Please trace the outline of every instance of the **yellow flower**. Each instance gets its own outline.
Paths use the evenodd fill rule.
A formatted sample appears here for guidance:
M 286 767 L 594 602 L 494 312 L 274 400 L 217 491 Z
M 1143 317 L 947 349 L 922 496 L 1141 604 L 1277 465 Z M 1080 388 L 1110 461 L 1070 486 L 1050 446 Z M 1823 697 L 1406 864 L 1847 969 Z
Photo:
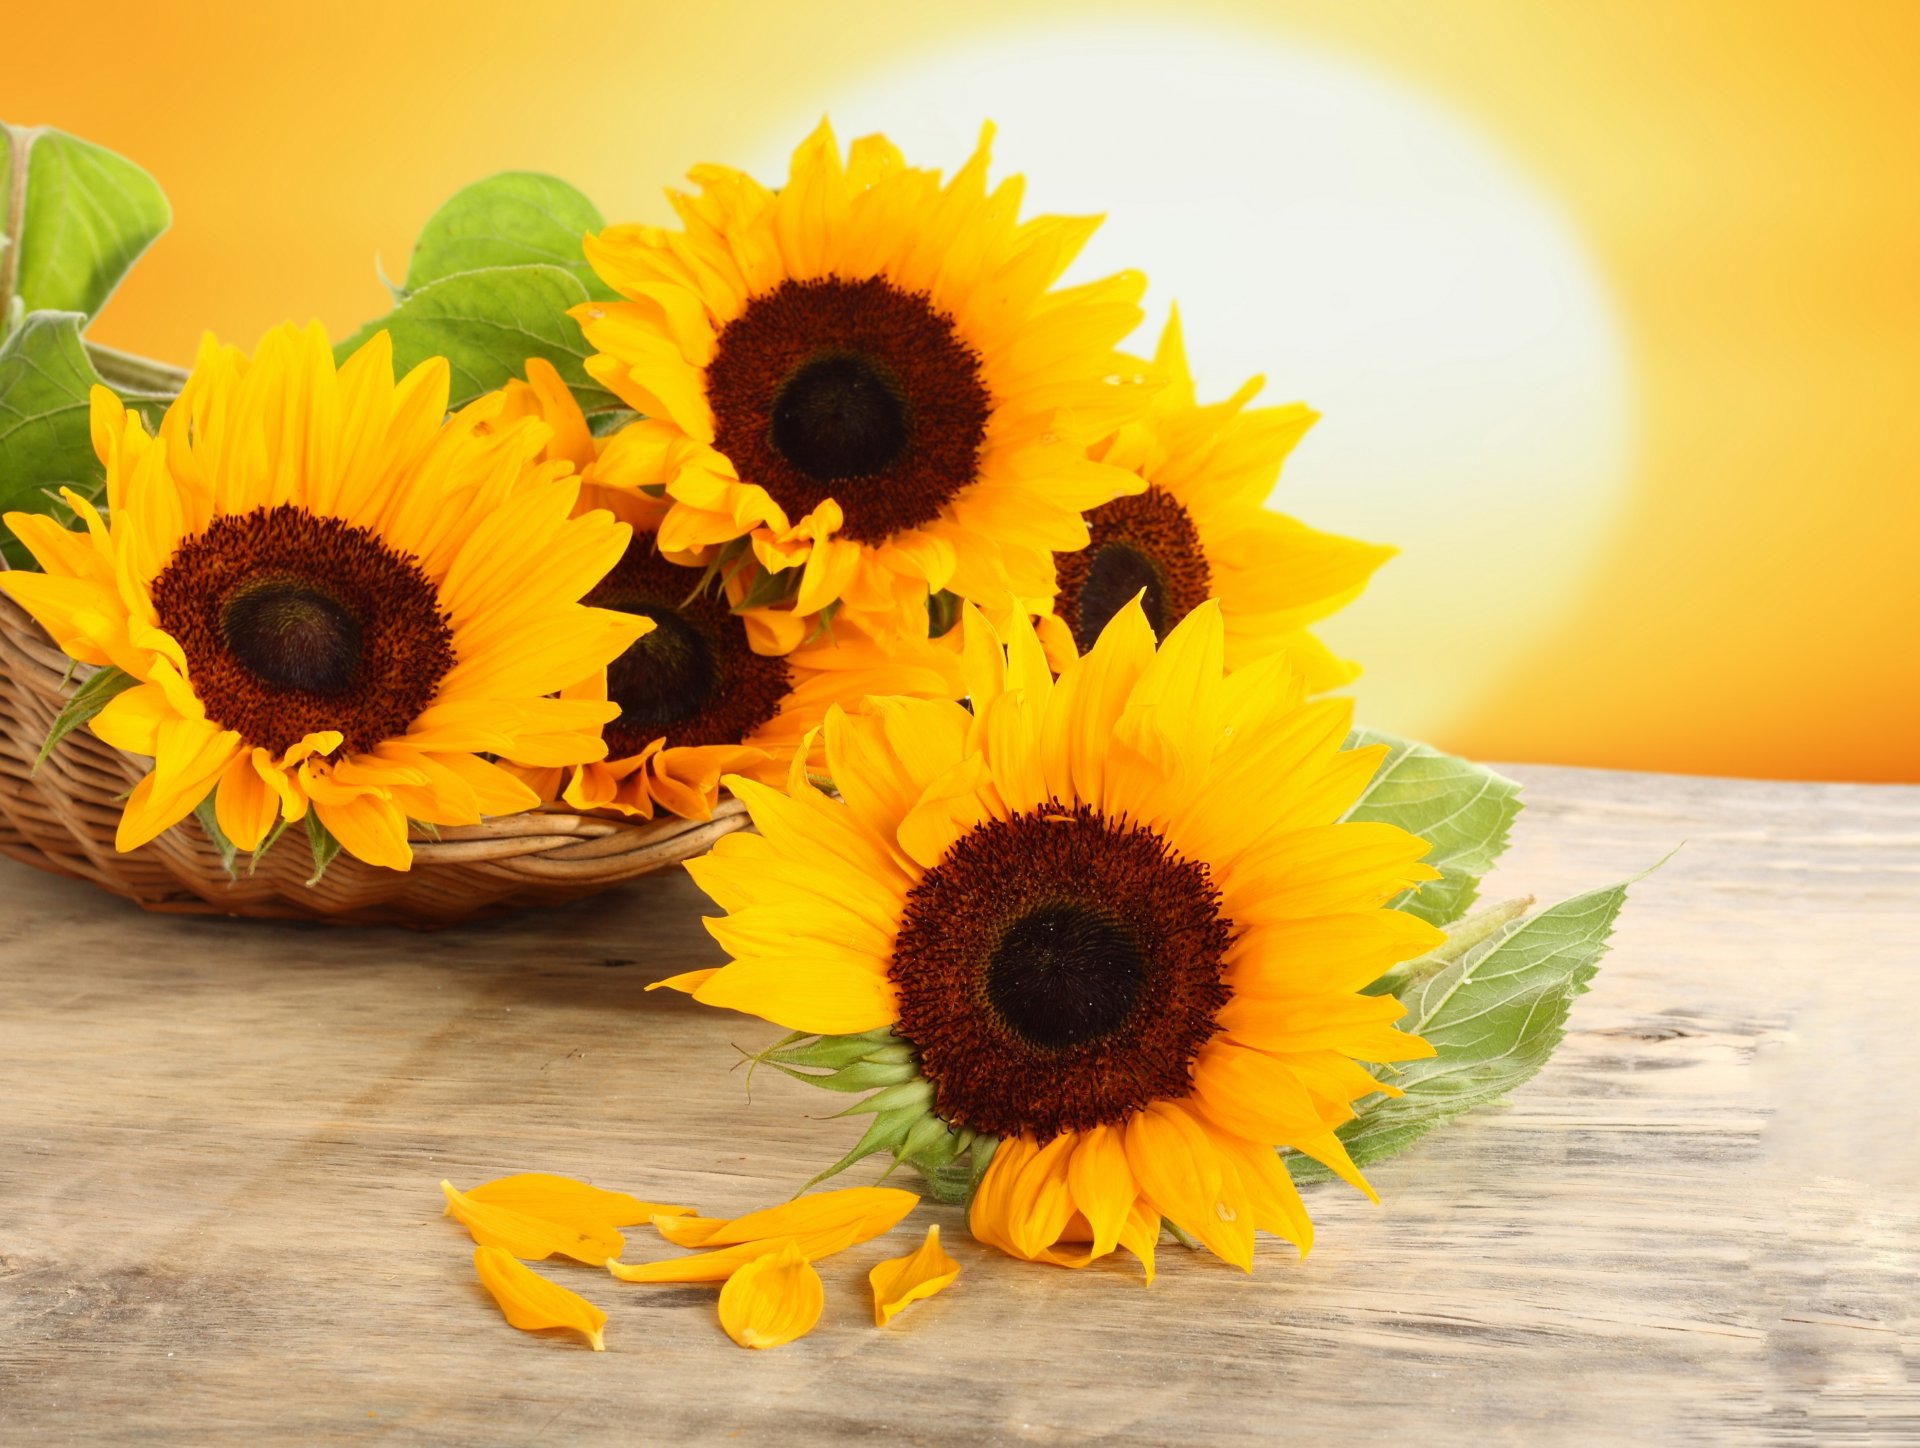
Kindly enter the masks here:
M 873 1294 L 876 1326 L 886 1326 L 897 1313 L 910 1303 L 932 1296 L 956 1280 L 960 1267 L 941 1247 L 938 1224 L 929 1226 L 925 1241 L 912 1254 L 878 1263 L 868 1274 Z
M 1384 823 L 1338 823 L 1376 768 L 1382 749 L 1345 750 L 1350 701 L 1311 700 L 1281 654 L 1226 675 L 1219 607 L 1203 603 L 1159 647 L 1139 606 L 1122 608 L 1090 651 L 1054 679 L 1032 628 L 1017 622 L 1005 653 L 975 610 L 962 619 L 971 705 L 877 700 L 869 714 L 830 713 L 823 733 L 837 800 L 796 774 L 784 792 L 733 780 L 759 831 L 727 838 L 689 870 L 725 913 L 707 924 L 732 962 L 670 983 L 702 1000 L 809 1033 L 891 1032 L 916 1052 L 921 1099 L 940 1122 L 998 1140 L 970 1208 L 974 1235 L 1019 1257 L 1081 1266 L 1124 1245 L 1144 1260 L 1164 1218 L 1237 1265 L 1250 1267 L 1256 1227 L 1307 1247 L 1311 1227 L 1275 1146 L 1306 1152 L 1365 1189 L 1334 1128 L 1353 1117 L 1352 1101 L 1390 1088 L 1360 1064 L 1426 1057 L 1432 1049 L 1393 1027 L 1401 1005 L 1360 991 L 1392 964 L 1432 949 L 1440 933 L 1384 902 L 1437 873 L 1420 862 L 1426 843 Z
M 505 1208 L 531 1216 L 576 1227 L 584 1225 L 616 1227 L 646 1224 L 656 1217 L 693 1216 L 693 1208 L 642 1201 L 626 1193 L 599 1188 L 571 1178 L 541 1173 L 524 1173 L 498 1178 L 472 1188 L 465 1195 L 472 1202 Z
M 302 820 L 310 809 L 348 852 L 373 864 L 409 867 L 408 819 L 455 826 L 537 805 L 534 793 L 483 754 L 560 767 L 603 756 L 600 726 L 618 710 L 603 700 L 549 696 L 606 665 L 652 626 L 648 620 L 579 602 L 622 554 L 629 530 L 605 514 L 571 517 L 578 487 L 563 461 L 535 462 L 547 431 L 535 423 L 483 432 L 494 401 L 445 419 L 449 369 L 435 360 L 394 382 L 388 338 L 379 334 L 337 370 L 319 326 L 271 331 L 252 359 L 208 340 L 155 438 L 102 387 L 92 393 L 93 442 L 106 470 L 107 515 L 69 493 L 86 532 L 69 535 L 44 516 L 9 514 L 6 520 L 46 571 L 0 575 L 0 584 L 79 662 L 117 666 L 137 680 L 91 722 L 106 743 L 155 760 L 125 806 L 116 846 L 131 851 L 180 820 L 212 792 L 219 826 L 239 849 L 256 849 L 278 820 Z
M 479 1279 L 493 1297 L 509 1324 L 526 1332 L 564 1327 L 584 1334 L 595 1352 L 605 1351 L 603 1331 L 607 1315 L 580 1296 L 541 1277 L 499 1246 L 477 1246 L 473 1259 Z
M 806 1334 L 816 1325 L 823 1309 L 823 1285 L 817 1271 L 792 1241 L 741 1266 L 727 1281 L 719 1294 L 719 1320 L 730 1338 L 744 1348 L 764 1349 L 782 1345 Z
M 1283 649 L 1314 693 L 1355 678 L 1358 668 L 1333 656 L 1305 627 L 1329 616 L 1361 593 L 1370 574 L 1396 550 L 1321 532 L 1263 507 L 1287 455 L 1316 417 L 1302 404 L 1247 410 L 1262 382 L 1254 378 L 1224 403 L 1198 406 L 1176 315 L 1169 318 L 1154 362 L 1167 383 L 1143 415 L 1096 448 L 1096 456 L 1140 475 L 1147 487 L 1092 510 L 1088 548 L 1055 557 L 1060 587 L 1040 633 L 1056 661 L 1092 644 L 1113 615 L 1139 592 L 1154 634 L 1163 637 L 1205 599 L 1218 599 L 1225 624 L 1225 666 L 1231 670 Z
M 587 371 L 641 413 L 661 441 L 659 482 L 672 506 L 660 529 L 663 548 L 679 553 L 746 545 L 765 571 L 793 576 L 795 610 L 812 614 L 838 599 L 860 612 L 922 607 L 929 589 L 947 588 L 998 610 L 1053 593 L 1052 554 L 1086 543 L 1082 512 L 1141 486 L 1138 476 L 1086 456 L 1088 446 L 1132 416 L 1147 391 L 1138 363 L 1114 350 L 1139 319 L 1143 278 L 1130 272 L 1067 289 L 1053 285 L 1092 233 L 1098 219 L 1045 216 L 1019 221 L 1020 180 L 987 189 L 989 127 L 973 157 L 943 187 L 938 173 L 911 167 L 883 136 L 856 140 L 844 161 L 825 122 L 795 152 L 787 182 L 776 191 L 720 165 L 696 168 L 697 196 L 673 195 L 682 230 L 619 225 L 585 241 L 592 265 L 625 301 L 587 303 L 573 311 L 594 348 Z
M 455 1189 L 449 1181 L 439 1183 L 448 1203 L 447 1212 L 466 1227 L 477 1244 L 502 1248 L 517 1257 L 538 1261 L 557 1254 L 591 1265 L 600 1265 L 619 1255 L 624 1246 L 624 1237 L 603 1219 L 576 1216 L 571 1220 L 558 1220 L 475 1199 Z
M 607 670 L 562 691 L 565 698 L 612 699 L 622 712 L 606 729 L 608 757 L 568 769 L 507 766 L 543 799 L 651 818 L 658 809 L 696 821 L 711 817 L 724 774 L 737 773 L 772 782 L 782 779 L 794 754 L 835 704 L 853 705 L 870 694 L 954 699 L 962 690 L 953 650 L 882 621 L 840 617 L 828 623 L 783 609 L 741 606 L 755 569 L 743 563 L 717 588 L 697 568 L 705 554 L 668 552 L 661 547 L 659 530 L 668 505 L 636 484 L 665 446 L 659 424 L 636 424 L 603 443 L 592 438 L 576 401 L 551 367 L 531 358 L 527 381 L 508 384 L 503 416 L 536 417 L 553 428 L 553 444 L 584 478 L 581 506 L 605 507 L 633 526 L 634 538 L 620 561 L 587 597 L 588 604 L 648 618 L 655 626 Z

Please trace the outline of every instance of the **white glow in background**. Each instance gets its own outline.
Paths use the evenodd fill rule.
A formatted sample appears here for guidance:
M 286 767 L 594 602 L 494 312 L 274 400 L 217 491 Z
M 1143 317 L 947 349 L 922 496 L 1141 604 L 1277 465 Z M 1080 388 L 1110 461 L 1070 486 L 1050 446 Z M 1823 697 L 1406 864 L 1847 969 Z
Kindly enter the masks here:
M 1483 135 L 1433 98 L 1350 60 L 1259 35 L 1198 26 L 1126 23 L 1009 33 L 964 49 L 890 63 L 885 74 L 832 97 L 832 119 L 842 141 L 885 130 L 915 163 L 953 169 L 970 151 L 983 117 L 997 121 L 994 176 L 1024 172 L 1028 210 L 1108 215 L 1069 281 L 1136 266 L 1151 277 L 1148 322 L 1132 345 L 1149 352 L 1170 301 L 1178 301 L 1203 401 L 1264 372 L 1267 402 L 1305 400 L 1324 415 L 1285 469 L 1272 504 L 1314 525 L 1401 546 L 1366 595 L 1320 631 L 1334 648 L 1364 662 L 1359 715 L 1376 726 L 1435 739 L 1557 623 L 1580 592 L 1621 502 L 1631 439 L 1629 391 L 1621 343 L 1592 264 L 1548 197 Z M 783 117 L 752 162 L 754 173 L 776 183 L 817 113 Z

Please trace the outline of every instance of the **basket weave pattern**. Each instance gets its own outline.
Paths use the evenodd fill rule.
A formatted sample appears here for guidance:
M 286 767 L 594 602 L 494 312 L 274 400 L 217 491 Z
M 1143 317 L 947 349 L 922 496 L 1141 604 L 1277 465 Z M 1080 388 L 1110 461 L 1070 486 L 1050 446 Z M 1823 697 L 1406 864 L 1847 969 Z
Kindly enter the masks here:
M 743 805 L 725 798 L 709 822 L 688 822 L 668 815 L 644 822 L 550 808 L 439 831 L 437 839 L 415 838 L 410 872 L 372 867 L 343 853 L 333 861 L 318 884 L 307 886 L 312 861 L 297 825 L 249 873 L 244 856 L 231 879 L 211 841 L 191 817 L 130 855 L 115 852 L 114 839 L 124 797 L 146 773 L 147 762 L 110 747 L 83 728 L 69 734 L 35 773 L 32 763 L 50 726 L 85 671 L 68 680 L 70 662 L 12 601 L 0 594 L 0 853 L 52 872 L 88 880 L 151 911 L 319 919 L 358 924 L 445 925 L 524 907 L 563 903 L 704 853 L 714 840 L 748 823 Z

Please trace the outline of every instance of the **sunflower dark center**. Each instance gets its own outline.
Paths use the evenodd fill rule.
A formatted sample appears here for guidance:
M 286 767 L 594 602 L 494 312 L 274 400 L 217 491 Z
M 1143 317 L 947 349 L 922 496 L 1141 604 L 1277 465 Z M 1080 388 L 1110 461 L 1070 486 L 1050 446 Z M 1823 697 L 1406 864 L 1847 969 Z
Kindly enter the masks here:
M 233 655 L 263 681 L 273 686 L 336 696 L 349 689 L 362 650 L 363 632 L 357 619 L 334 599 L 296 582 L 264 582 L 229 599 L 222 613 L 222 631 Z
M 1078 595 L 1078 624 L 1074 636 L 1083 653 L 1091 648 L 1108 621 L 1138 594 L 1147 619 L 1157 638 L 1166 632 L 1165 588 L 1161 574 L 1149 557 L 1124 543 L 1116 541 L 1108 543 L 1094 555 Z
M 915 1046 L 943 1118 L 985 1132 L 1050 1138 L 1060 1132 L 1124 1120 L 1152 1101 L 1188 1095 L 1193 1057 L 1210 1036 L 1228 992 L 1220 979 L 1231 933 L 1205 865 L 1181 858 L 1153 831 L 1082 808 L 1053 807 L 979 825 L 958 841 L 909 893 L 889 968 L 899 1004 L 898 1034 Z
M 626 610 L 652 618 L 656 628 L 633 645 L 608 668 L 608 697 L 621 705 L 620 722 L 638 730 L 658 733 L 685 722 L 710 704 L 716 680 L 712 647 L 700 630 L 669 607 L 639 606 Z
M 160 625 L 186 654 L 188 679 L 211 719 L 252 745 L 280 753 L 313 732 L 339 731 L 347 752 L 364 752 L 403 733 L 432 701 L 455 660 L 452 629 L 433 582 L 411 556 L 395 551 L 373 530 L 281 505 L 214 519 L 204 532 L 183 542 L 153 584 L 152 595 Z
M 1143 594 L 1143 609 L 1156 637 L 1162 637 L 1212 594 L 1211 572 L 1195 524 L 1184 506 L 1162 488 L 1150 486 L 1140 494 L 1117 498 L 1088 515 L 1089 547 L 1075 554 L 1055 554 L 1058 592 L 1054 606 L 1083 652 L 1091 648 L 1108 622 L 1137 594 Z
M 1119 922 L 1082 905 L 1042 906 L 1014 922 L 990 955 L 985 977 L 986 998 L 1016 1034 L 1037 1046 L 1053 1049 L 1068 1047 L 1111 1033 L 1125 1022 L 1141 989 L 1146 965 L 1130 932 Z
M 911 439 L 905 400 L 895 379 L 872 358 L 843 353 L 825 355 L 805 363 L 788 379 L 775 398 L 771 420 L 772 445 L 801 473 L 818 482 L 864 479 L 882 472 L 896 462 Z
M 739 744 L 777 714 L 790 689 L 791 677 L 785 660 L 753 653 L 744 624 L 732 615 L 725 599 L 710 591 L 693 591 L 700 574 L 661 557 L 648 536 L 633 540 L 620 562 L 586 598 L 591 605 L 647 616 L 656 627 L 628 648 L 608 669 L 608 697 L 621 706 L 621 714 L 605 729 L 611 759 L 631 757 L 664 736 L 669 747 Z
M 801 281 L 789 280 L 749 301 L 744 311 L 721 331 L 707 374 L 707 390 L 715 421 L 715 447 L 729 459 L 742 480 L 761 486 L 796 520 L 832 497 L 842 509 L 844 537 L 871 544 L 934 520 L 949 501 L 975 480 L 992 402 L 982 377 L 980 358 L 926 295 L 902 291 L 882 278 Z

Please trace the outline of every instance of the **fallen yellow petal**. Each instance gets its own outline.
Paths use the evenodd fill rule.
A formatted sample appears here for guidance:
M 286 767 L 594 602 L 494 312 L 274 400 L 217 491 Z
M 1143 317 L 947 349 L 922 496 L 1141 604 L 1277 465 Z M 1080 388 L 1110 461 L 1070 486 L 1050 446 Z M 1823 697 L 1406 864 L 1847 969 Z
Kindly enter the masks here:
M 599 1265 L 619 1255 L 625 1240 L 617 1230 L 602 1223 L 576 1225 L 548 1220 L 509 1208 L 476 1201 L 444 1180 L 439 1184 L 448 1201 L 448 1212 L 463 1224 L 478 1245 L 501 1248 L 518 1258 L 538 1261 L 557 1253 L 590 1265 Z
M 705 1218 L 694 1215 L 661 1214 L 650 1220 L 662 1237 L 675 1245 L 690 1248 L 702 1246 L 719 1230 L 728 1225 L 728 1219 Z
M 823 1285 L 817 1271 L 791 1238 L 776 1251 L 766 1252 L 740 1266 L 727 1280 L 719 1295 L 719 1319 L 730 1338 L 744 1348 L 762 1349 L 778 1346 L 803 1336 L 817 1324 L 823 1308 Z
M 662 1216 L 653 1219 L 653 1225 L 669 1242 L 686 1247 L 717 1247 L 792 1236 L 799 1237 L 854 1226 L 858 1232 L 854 1242 L 864 1242 L 891 1229 L 911 1211 L 920 1199 L 913 1193 L 896 1188 L 855 1187 L 815 1193 L 731 1220 Z
M 509 1324 L 526 1332 L 564 1327 L 584 1334 L 594 1351 L 605 1351 L 603 1331 L 607 1314 L 576 1294 L 539 1276 L 502 1247 L 483 1245 L 476 1248 L 474 1263 L 479 1279 L 493 1297 Z
M 922 1245 L 909 1255 L 880 1262 L 870 1270 L 869 1279 L 873 1291 L 876 1326 L 886 1326 L 892 1317 L 911 1302 L 930 1297 L 956 1280 L 960 1265 L 941 1248 L 938 1224 L 930 1226 Z
M 718 973 L 722 967 L 712 967 L 684 973 L 650 983 L 644 989 L 648 992 L 663 988 L 671 989 L 690 994 Z
M 694 1215 L 694 1208 L 641 1201 L 626 1193 L 599 1188 L 572 1178 L 540 1173 L 521 1173 L 492 1180 L 470 1189 L 465 1195 L 473 1201 L 506 1208 L 532 1216 L 572 1226 L 591 1224 L 614 1228 L 644 1224 L 656 1216 L 677 1217 Z
M 612 1275 L 624 1281 L 643 1283 L 690 1283 L 728 1280 L 741 1266 L 791 1243 L 809 1260 L 821 1260 L 864 1240 L 854 1225 L 832 1231 L 743 1243 L 693 1255 L 645 1263 L 628 1264 L 611 1260 L 605 1264 Z

